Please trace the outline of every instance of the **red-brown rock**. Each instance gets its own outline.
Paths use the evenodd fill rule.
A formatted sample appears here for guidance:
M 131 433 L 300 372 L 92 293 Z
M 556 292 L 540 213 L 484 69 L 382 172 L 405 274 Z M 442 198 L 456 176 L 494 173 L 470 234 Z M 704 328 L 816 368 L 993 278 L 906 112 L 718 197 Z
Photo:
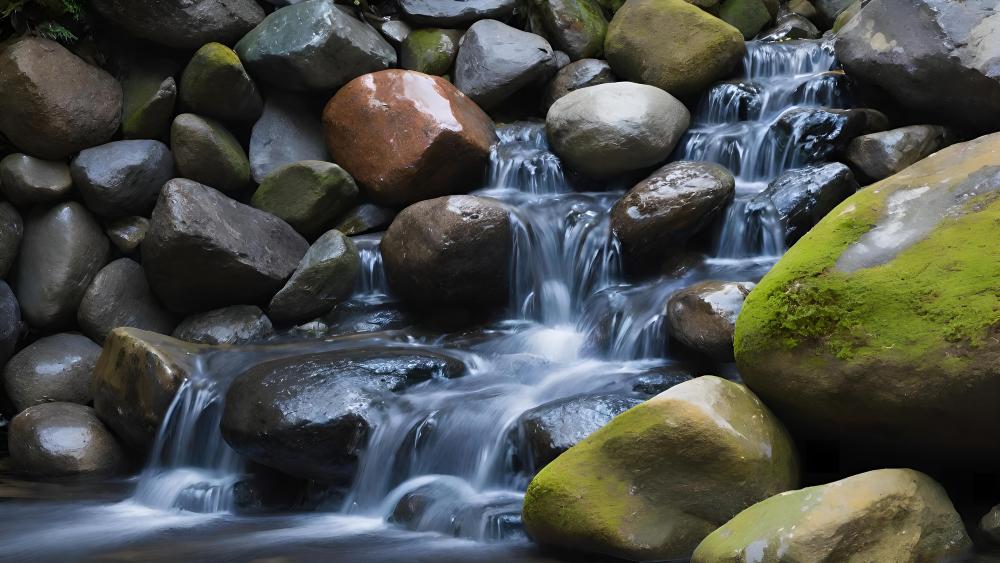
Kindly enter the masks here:
M 405 205 L 436 197 L 468 191 L 478 186 L 488 161 L 490 147 L 496 139 L 493 121 L 470 99 L 445 80 L 413 71 L 393 69 L 364 75 L 348 83 L 327 104 L 323 116 L 327 143 L 334 161 L 348 171 L 372 200 L 385 205 Z

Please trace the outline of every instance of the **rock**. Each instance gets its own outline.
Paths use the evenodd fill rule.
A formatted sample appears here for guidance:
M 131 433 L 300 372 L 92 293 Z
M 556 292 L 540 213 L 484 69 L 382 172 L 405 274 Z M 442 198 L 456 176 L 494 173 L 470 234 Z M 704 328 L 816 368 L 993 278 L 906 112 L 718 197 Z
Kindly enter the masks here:
M 246 34 L 264 18 L 264 10 L 253 0 L 193 0 L 162 2 L 151 0 L 93 0 L 92 5 L 97 12 L 136 36 L 151 40 L 175 49 L 192 51 L 211 41 L 229 45 Z
M 0 279 L 4 279 L 16 260 L 18 251 L 23 235 L 24 228 L 21 216 L 13 206 L 6 202 L 0 202 Z
M 881 87 L 908 108 L 940 116 L 945 123 L 960 122 L 976 130 L 990 131 L 1000 127 L 1000 77 L 995 62 L 1000 53 L 996 24 L 995 2 L 991 0 L 956 2 L 941 0 L 889 0 L 869 3 L 839 31 L 836 42 L 837 57 L 850 75 Z M 837 4 L 849 5 L 850 0 L 839 0 Z
M 268 94 L 262 115 L 253 127 L 250 143 L 249 156 L 254 180 L 259 183 L 273 170 L 292 163 L 307 160 L 330 161 L 324 138 L 320 118 L 321 110 L 317 107 L 314 112 L 308 102 L 293 94 L 275 91 Z
M 534 0 L 534 6 L 542 23 L 546 36 L 551 39 L 555 47 L 564 52 L 573 60 L 599 56 L 603 53 L 605 36 L 607 31 L 608 22 L 599 3 L 594 0 Z
M 459 41 L 464 33 L 460 30 L 432 28 L 414 30 L 402 41 L 400 61 L 402 68 L 434 75 L 444 75 L 448 73 L 452 66 L 458 51 Z
M 20 309 L 16 297 L 6 282 L 0 280 L 0 370 L 5 365 L 15 350 L 22 331 Z
M 389 226 L 396 215 L 396 210 L 368 203 L 363 203 L 350 210 L 341 217 L 334 228 L 348 236 L 354 236 L 384 230 Z
M 255 121 L 260 117 L 263 110 L 263 100 L 256 85 L 247 73 L 236 53 L 228 47 L 219 43 L 207 43 L 198 50 L 185 68 L 181 77 L 180 90 L 180 100 L 185 111 L 225 121 Z
M 464 365 L 459 361 L 435 352 L 421 350 L 381 348 L 377 349 L 344 350 L 294 357 L 266 362 L 250 369 L 235 379 L 227 392 L 221 427 L 224 439 L 238 452 L 256 462 L 298 477 L 339 484 L 349 483 L 357 467 L 358 456 L 366 448 L 368 435 L 377 421 L 378 411 L 387 394 L 431 378 L 456 377 L 464 373 Z
M 305 237 L 312 239 L 332 227 L 339 216 L 353 206 L 358 194 L 358 189 L 352 177 L 338 165 L 320 161 L 301 161 L 276 169 L 264 178 L 250 201 L 253 206 L 283 219 Z
M 379 22 L 372 22 L 382 35 L 394 46 L 400 46 L 403 42 L 413 30 L 407 23 L 399 19 L 391 19 L 399 16 L 388 16 L 389 19 L 381 18 Z
M 735 355 L 743 380 L 799 434 L 837 441 L 845 455 L 864 447 L 873 463 L 879 463 L 870 453 L 903 458 L 929 456 L 937 463 L 959 464 L 964 460 L 1000 460 L 999 444 L 980 430 L 1000 425 L 994 398 L 1000 396 L 1000 328 L 995 321 L 1000 285 L 1000 253 L 991 236 L 1000 212 L 1000 133 L 944 149 L 904 171 L 852 195 L 802 238 L 773 268 L 748 297 L 736 326 Z
M 943 488 L 926 475 L 909 469 L 882 469 L 857 475 L 835 482 L 780 494 L 751 506 L 707 537 L 694 552 L 691 563 L 734 563 L 752 560 L 763 563 L 800 560 L 823 561 L 891 561 L 910 562 L 951 560 L 972 547 L 960 518 Z
M 153 140 L 124 140 L 110 143 L 81 151 L 71 164 L 72 179 L 88 208 L 98 216 L 115 218 L 132 215 L 143 215 L 151 212 L 162 185 L 174 177 L 174 158 L 169 148 L 163 143 Z
M 848 9 L 855 0 L 814 0 L 813 4 L 817 12 L 820 22 L 826 27 L 830 27 L 841 13 Z
M 400 206 L 435 197 L 472 189 L 481 181 L 488 162 L 490 148 L 496 139 L 493 123 L 472 101 L 443 79 L 410 71 L 388 70 L 358 78 L 340 90 L 328 103 L 323 115 L 328 147 L 334 160 L 350 173 L 368 197 L 375 203 Z
M 545 39 L 534 34 L 522 31 L 495 20 L 481 20 L 472 25 L 462 39 L 455 63 L 454 82 L 456 87 L 485 109 L 492 108 L 526 86 L 543 81 L 555 72 L 553 49 Z
M 769 184 L 767 188 L 752 198 L 748 205 L 748 211 L 764 215 L 774 211 L 784 226 L 785 243 L 791 246 L 841 202 L 860 188 L 849 167 L 839 163 L 823 165 L 791 170 L 784 173 Z
M 46 39 L 28 36 L 8 43 L 0 50 L 0 132 L 24 152 L 43 159 L 61 160 L 78 151 L 108 141 L 119 127 L 122 107 L 122 92 L 120 84 L 108 73 L 85 62 L 57 43 Z
M 27 218 L 20 252 L 11 279 L 24 318 L 32 329 L 50 332 L 72 327 L 75 323 L 77 310 L 85 292 L 94 277 L 108 260 L 110 245 L 100 226 L 81 204 L 74 202 L 59 204 L 49 209 L 36 212 Z
M 123 469 L 126 463 L 125 453 L 115 438 L 94 414 L 94 410 L 87 406 L 70 403 L 57 402 L 33 406 L 23 411 L 11 421 L 8 432 L 8 445 L 12 462 L 16 467 L 36 477 L 44 476 L 55 477 L 85 475 L 106 475 L 115 473 Z
M 171 127 L 170 143 L 175 159 L 178 174 L 190 180 L 208 185 L 224 192 L 238 191 L 248 186 L 251 180 L 249 160 L 238 140 L 218 122 L 191 114 L 181 114 L 175 118 Z
M 693 236 L 709 225 L 733 199 L 735 192 L 735 179 L 726 169 L 714 163 L 679 161 L 665 165 L 630 190 L 612 208 L 610 220 L 611 230 L 620 243 L 627 260 L 635 266 L 658 261 L 673 254 Z
M 126 258 L 121 258 L 108 264 L 94 278 L 83 297 L 77 316 L 82 332 L 98 343 L 103 343 L 110 332 L 117 327 L 133 327 L 163 334 L 170 334 L 176 322 L 159 304 L 150 289 L 143 268 L 133 260 Z
M 784 41 L 800 39 L 818 39 L 822 34 L 811 21 L 805 17 L 795 13 L 784 11 L 777 18 L 776 25 L 759 36 L 758 40 L 770 42 Z
M 849 162 L 871 179 L 880 180 L 897 173 L 949 144 L 951 139 L 949 131 L 943 127 L 930 125 L 916 125 L 888 131 L 863 135 L 852 140 L 847 149 L 846 157 Z
M 335 230 L 331 230 L 319 237 L 306 253 L 289 280 L 270 302 L 267 314 L 277 323 L 292 323 L 306 321 L 327 313 L 339 302 L 350 296 L 360 272 L 360 261 L 356 247 L 350 238 Z
M 505 19 L 514 12 L 516 2 L 512 0 L 471 0 L 467 1 L 439 0 L 400 0 L 399 5 L 407 20 L 417 24 L 447 27 L 462 27 L 484 19 Z
M 53 203 L 66 197 L 72 187 L 72 181 L 69 168 L 64 162 L 48 161 L 32 157 L 28 155 L 15 153 L 7 156 L 0 161 L 0 188 L 5 196 L 15 205 L 27 207 L 31 205 Z
M 190 316 L 182 321 L 173 332 L 174 338 L 194 343 L 209 344 L 244 344 L 266 339 L 275 333 L 270 320 L 259 307 L 248 305 L 235 305 Z
M 666 160 L 689 125 L 690 114 L 681 102 L 665 92 L 654 87 L 628 82 L 620 82 L 594 86 L 574 91 L 559 99 L 550 107 L 546 119 L 546 132 L 554 151 L 571 166 L 595 178 L 607 178 L 626 172 L 645 169 L 661 163 Z
M 414 325 L 415 321 L 411 313 L 402 309 L 398 303 L 368 301 L 361 299 L 353 299 L 338 304 L 322 319 L 327 328 L 327 333 L 331 336 L 402 329 Z
M 705 536 L 750 505 L 797 486 L 798 464 L 790 437 L 775 417 L 746 387 L 712 376 L 703 376 L 676 386 L 617 417 L 542 469 L 527 488 L 522 516 L 526 532 L 540 543 L 643 561 L 686 557 Z
M 145 237 L 149 227 L 149 220 L 144 217 L 133 216 L 116 219 L 108 223 L 105 233 L 117 249 L 124 254 L 129 255 L 138 250 Z
M 241 39 L 235 48 L 240 59 L 253 76 L 283 89 L 296 90 L 335 90 L 359 76 L 393 67 L 397 63 L 395 51 L 376 30 L 353 16 L 346 8 L 337 6 L 333 0 L 309 0 L 274 11 L 253 30 Z
M 745 49 L 742 34 L 731 26 L 683 0 L 639 0 L 627 3 L 617 11 L 609 26 L 605 44 L 605 55 L 616 75 L 622 79 L 657 86 L 678 97 L 697 96 L 715 82 L 728 77 L 741 62 Z
M 749 40 L 754 38 L 773 18 L 762 0 L 726 0 L 720 5 L 719 18 L 739 30 L 745 39 Z
M 193 312 L 229 305 L 267 302 L 293 272 L 309 244 L 285 222 L 270 214 L 239 203 L 208 187 L 188 180 L 174 179 L 165 185 L 152 215 L 149 231 L 142 245 L 143 261 L 151 287 L 168 309 L 178 312 Z M 190 275 L 177 275 L 187 271 Z
M 166 140 L 174 113 L 177 96 L 177 85 L 174 77 L 175 67 L 171 61 L 144 59 L 132 65 L 122 79 L 122 86 L 124 98 L 121 130 L 124 139 L 147 139 Z
M 979 528 L 994 544 L 1000 544 L 1000 505 L 997 505 L 988 513 L 982 518 L 979 524 Z
M 615 82 L 616 78 L 607 62 L 596 59 L 581 59 L 567 65 L 560 69 L 549 83 L 546 90 L 543 108 L 547 111 L 555 101 L 576 90 L 596 85 Z
M 835 155 L 843 152 L 850 141 L 864 132 L 868 123 L 868 117 L 865 113 L 854 110 L 838 110 L 822 108 L 793 108 L 781 114 L 773 126 L 778 153 L 792 166 L 797 166 L 828 161 Z
M 810 0 L 790 0 L 787 4 L 787 8 L 793 13 L 800 15 L 808 19 L 812 22 L 818 21 L 818 12 L 813 4 Z
M 852 0 L 854 1 L 837 16 L 830 30 L 834 34 L 838 34 L 843 27 L 860 12 L 863 5 L 861 0 Z
M 688 287 L 672 295 L 667 303 L 666 310 L 669 335 L 685 346 L 718 362 L 733 362 L 733 336 L 736 320 L 745 298 L 756 284 L 749 282 L 734 282 L 704 281 Z
M 86 405 L 92 400 L 90 385 L 94 368 L 101 351 L 101 347 L 82 335 L 66 333 L 61 333 L 39 339 L 21 350 L 10 359 L 3 371 L 4 388 L 17 413 L 32 406 L 52 402 L 65 402 Z
M 466 306 L 485 306 L 505 303 L 508 296 L 510 261 L 512 249 L 512 228 L 508 210 L 495 200 L 473 196 L 448 196 L 418 203 L 406 208 L 397 216 L 380 243 L 386 275 L 392 290 L 412 305 L 426 307 L 441 305 Z

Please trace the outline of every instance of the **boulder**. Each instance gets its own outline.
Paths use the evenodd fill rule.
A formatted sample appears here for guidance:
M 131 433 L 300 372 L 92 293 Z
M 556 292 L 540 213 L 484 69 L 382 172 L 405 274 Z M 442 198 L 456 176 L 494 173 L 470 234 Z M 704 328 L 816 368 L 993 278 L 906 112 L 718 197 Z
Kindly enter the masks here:
M 399 5 L 406 19 L 416 24 L 433 26 L 454 27 L 466 26 L 483 19 L 505 19 L 514 12 L 516 2 L 512 0 L 399 0 Z
M 995 63 L 1000 51 L 995 0 L 972 0 L 961 2 L 942 0 L 885 0 L 868 4 L 839 31 L 836 42 L 837 58 L 850 75 L 881 87 L 906 107 L 942 117 L 944 123 L 960 122 L 976 130 L 992 131 L 1000 127 L 1000 76 Z M 851 0 L 838 0 L 837 4 L 849 5 Z
M 481 20 L 472 25 L 463 36 L 455 62 L 454 85 L 483 108 L 488 109 L 496 106 L 521 89 L 532 84 L 543 82 L 555 72 L 553 49 L 544 38 L 515 28 L 495 20 Z
M 737 29 L 683 0 L 634 0 L 627 3 L 617 11 L 609 26 L 605 42 L 605 55 L 616 75 L 626 80 L 657 86 L 678 97 L 691 97 L 699 95 L 713 83 L 728 77 L 737 69 L 745 50 L 743 36 Z
M 135 63 L 129 67 L 122 79 L 123 99 L 123 109 L 121 131 L 124 139 L 147 139 L 166 140 L 174 113 L 177 96 L 177 84 L 174 75 L 176 68 L 172 61 L 161 59 L 150 59 L 143 57 L 141 61 Z
M 798 462 L 789 436 L 774 415 L 750 392 L 741 385 L 712 376 L 705 376 L 677 385 L 622 414 L 553 461 L 536 476 L 527 489 L 522 516 L 526 533 L 542 544 L 595 552 L 640 561 L 687 558 L 700 541 L 746 507 L 798 485 Z
M 440 305 L 465 306 L 485 306 L 505 303 L 508 297 L 510 264 L 512 249 L 512 228 L 509 213 L 503 205 L 495 200 L 473 196 L 448 196 L 418 203 L 404 209 L 391 224 L 380 244 L 386 275 L 391 288 L 409 304 L 422 307 L 432 307 Z
M 376 203 L 400 206 L 435 197 L 470 190 L 480 183 L 488 162 L 490 149 L 496 138 L 492 121 L 476 104 L 443 79 L 405 70 L 388 70 L 360 77 L 341 89 L 328 103 L 323 114 L 327 143 L 334 161 L 350 173 L 369 198 Z
M 65 402 L 86 405 L 92 400 L 90 386 L 95 366 L 102 348 L 86 337 L 78 334 L 61 333 L 39 339 L 21 350 L 10 359 L 3 371 L 4 389 L 16 412 L 20 412 L 32 406 L 52 402 Z
M 71 327 L 75 324 L 77 310 L 87 288 L 96 274 L 106 264 L 110 251 L 110 245 L 100 226 L 81 204 L 69 201 L 31 214 L 26 220 L 23 241 L 11 279 L 24 318 L 32 329 L 51 332 Z
M 234 304 L 265 303 L 277 292 L 295 269 L 308 247 L 308 243 L 285 222 L 270 214 L 237 202 L 209 187 L 185 179 L 175 179 L 165 184 L 153 213 L 148 233 L 142 244 L 143 262 L 151 287 L 168 309 L 178 312 L 193 312 Z
M 726 0 L 720 5 L 719 18 L 739 30 L 745 39 L 749 40 L 754 38 L 762 29 L 772 21 L 773 17 L 763 0 Z
M 784 173 L 770 183 L 767 188 L 752 198 L 747 207 L 749 212 L 763 216 L 775 212 L 784 227 L 785 243 L 790 246 L 796 242 L 817 223 L 842 201 L 857 191 L 859 186 L 849 167 L 839 163 L 830 164 L 794 169 Z
M 80 150 L 108 141 L 119 127 L 122 108 L 122 88 L 110 74 L 85 62 L 56 42 L 36 37 L 27 36 L 5 44 L 0 53 L 0 133 L 21 150 L 39 158 L 55 160 L 63 159 Z
M 19 206 L 29 206 L 37 204 L 48 204 L 56 202 L 66 197 L 73 185 L 69 167 L 64 162 L 44 160 L 18 153 L 7 156 L 0 161 L 0 189 L 10 202 Z
M 149 221 L 146 217 L 133 216 L 116 219 L 108 222 L 105 233 L 116 248 L 122 253 L 126 255 L 130 255 L 136 252 L 139 248 L 145 237 L 149 227 Z
M 846 153 L 847 160 L 871 180 L 880 180 L 899 172 L 951 143 L 951 134 L 945 127 L 931 125 L 915 125 L 887 131 L 863 135 L 852 140 L 848 146 Z
M 313 90 L 330 91 L 339 88 L 358 76 L 390 68 L 396 65 L 396 52 L 375 29 L 358 19 L 345 7 L 337 6 L 333 0 L 308 0 L 274 11 L 259 25 L 240 40 L 235 49 L 243 63 L 253 76 L 280 88 L 292 90 Z
M 254 82 L 248 75 L 236 53 L 228 47 L 219 43 L 207 43 L 198 49 L 182 73 L 180 85 L 180 102 L 185 111 L 225 121 L 256 121 L 263 111 L 263 100 Z
M 546 37 L 550 38 L 555 48 L 564 52 L 573 60 L 600 56 L 603 52 L 608 23 L 601 6 L 596 0 L 534 0 L 534 8 L 545 32 Z
M 4 279 L 15 262 L 24 232 L 23 220 L 17 210 L 9 202 L 0 202 L 0 279 Z
M 276 323 L 292 323 L 310 320 L 329 312 L 336 304 L 350 296 L 356 284 L 361 265 L 357 250 L 350 238 L 335 230 L 331 230 L 319 237 L 302 258 L 298 266 L 286 284 L 272 299 L 268 307 L 268 314 Z
M 154 0 L 92 0 L 91 5 L 99 13 L 137 37 L 148 39 L 175 49 L 194 50 L 209 42 L 232 43 L 253 29 L 264 17 L 264 10 L 253 0 L 190 0 L 165 2 Z
M 864 473 L 831 483 L 783 493 L 749 507 L 710 535 L 696 548 L 691 563 L 738 563 L 750 560 L 766 563 L 785 561 L 851 561 L 914 562 L 950 560 L 961 555 L 972 546 L 960 518 L 943 488 L 928 476 L 909 469 L 883 469 Z
M 266 339 L 273 335 L 274 331 L 271 321 L 259 307 L 250 305 L 234 305 L 189 316 L 178 325 L 172 334 L 174 338 L 194 343 L 207 344 L 244 344 Z
M 797 167 L 815 163 L 828 162 L 836 155 L 844 152 L 851 140 L 865 132 L 868 125 L 868 116 L 865 112 L 857 110 L 843 110 L 809 107 L 792 108 L 781 114 L 772 127 L 777 152 L 784 160 L 786 165 Z
M 685 346 L 718 362 L 733 362 L 733 334 L 737 317 L 745 299 L 755 285 L 751 282 L 736 282 L 704 281 L 685 288 L 672 295 L 666 305 L 667 328 L 670 336 Z
M 731 202 L 735 193 L 735 178 L 721 165 L 707 162 L 678 161 L 665 165 L 627 192 L 612 208 L 610 220 L 611 230 L 620 243 L 627 260 L 634 266 L 655 266 L 651 262 L 656 262 L 676 253 L 692 236 L 707 227 Z
M 957 464 L 969 459 L 1000 461 L 1000 444 L 980 430 L 1000 425 L 996 399 L 1000 394 L 1000 326 L 996 321 L 1000 290 L 1000 249 L 992 241 L 1000 211 L 1000 133 L 944 149 L 893 176 L 856 193 L 836 208 L 789 250 L 748 297 L 736 325 L 735 356 L 743 381 L 800 434 L 838 441 L 845 454 L 873 446 L 878 459 L 929 456 L 937 463 Z
M 573 91 L 591 86 L 615 82 L 616 78 L 607 62 L 599 59 L 581 59 L 562 67 L 548 84 L 546 90 L 543 103 L 543 109 L 547 110 L 557 100 Z
M 313 108 L 309 101 L 295 94 L 273 91 L 268 94 L 262 115 L 253 126 L 249 146 L 249 158 L 254 181 L 261 183 L 267 175 L 276 169 L 295 162 L 310 160 L 326 161 L 330 160 L 323 136 L 320 106 Z
M 360 235 L 387 229 L 396 215 L 395 209 L 368 203 L 363 203 L 350 210 L 339 218 L 334 228 L 348 236 Z
M 448 74 L 458 53 L 459 41 L 464 33 L 460 30 L 433 28 L 417 29 L 408 34 L 401 44 L 400 64 L 402 68 L 434 75 L 443 75 Z
M 98 476 L 113 474 L 123 469 L 127 462 L 126 454 L 116 439 L 101 422 L 90 407 L 71 403 L 56 402 L 37 405 L 24 410 L 11 421 L 8 432 L 8 444 L 11 460 L 16 467 L 35 477 Z
M 251 199 L 251 205 L 276 216 L 284 220 L 301 234 L 309 239 L 313 239 L 333 226 L 338 218 L 354 204 L 359 190 L 352 177 L 338 165 L 321 161 L 300 161 L 274 170 L 265 177 Z
M 15 350 L 22 331 L 20 308 L 13 292 L 5 281 L 0 280 L 0 370 L 5 365 Z
M 73 181 L 89 210 L 102 217 L 115 218 L 132 215 L 146 215 L 152 210 L 161 187 L 174 176 L 174 158 L 169 148 L 161 142 L 153 140 L 123 140 L 83 150 L 71 163 L 71 173 Z
M 238 191 L 249 186 L 251 181 L 250 164 L 247 156 L 239 142 L 223 125 L 214 120 L 190 114 L 181 114 L 176 117 L 171 125 L 170 142 L 176 163 L 177 173 L 184 178 L 208 185 L 224 192 Z
M 84 294 L 77 316 L 78 322 L 82 332 L 98 343 L 103 343 L 112 330 L 119 327 L 132 327 L 169 335 L 175 324 L 172 316 L 163 309 L 152 294 L 143 269 L 139 264 L 128 258 L 121 258 L 110 263 L 98 272 Z

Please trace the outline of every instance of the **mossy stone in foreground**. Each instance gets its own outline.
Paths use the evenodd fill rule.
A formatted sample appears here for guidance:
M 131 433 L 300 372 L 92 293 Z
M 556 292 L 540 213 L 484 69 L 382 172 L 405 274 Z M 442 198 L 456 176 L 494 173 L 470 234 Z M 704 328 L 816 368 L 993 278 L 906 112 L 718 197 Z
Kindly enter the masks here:
M 253 206 L 283 219 L 305 237 L 313 238 L 333 226 L 340 215 L 350 209 L 358 196 L 358 189 L 352 177 L 338 165 L 321 161 L 301 161 L 281 167 L 266 176 L 250 201 Z
M 1000 461 L 1000 444 L 989 430 L 1000 427 L 1000 266 L 1000 133 L 948 148 L 852 196 L 835 209 L 796 244 L 748 296 L 735 329 L 735 358 L 745 382 L 797 432 L 840 439 L 842 447 L 877 446 L 954 463 L 967 459 Z
M 432 28 L 414 30 L 406 37 L 401 46 L 401 64 L 402 68 L 433 75 L 443 75 L 448 73 L 457 54 L 459 42 L 463 32 L 459 30 Z
M 180 100 L 185 110 L 198 114 L 226 121 L 255 121 L 263 112 L 263 100 L 254 82 L 248 75 L 236 53 L 228 47 L 219 43 L 208 43 L 197 51 L 183 72 L 180 85 Z
M 636 560 L 685 559 L 703 538 L 744 509 L 761 500 L 798 486 L 798 464 L 791 440 L 782 425 L 746 387 L 714 376 L 704 376 L 678 385 L 614 418 L 611 422 L 554 460 L 534 478 L 527 490 L 523 512 L 524 526 L 532 538 L 541 543 L 600 553 Z

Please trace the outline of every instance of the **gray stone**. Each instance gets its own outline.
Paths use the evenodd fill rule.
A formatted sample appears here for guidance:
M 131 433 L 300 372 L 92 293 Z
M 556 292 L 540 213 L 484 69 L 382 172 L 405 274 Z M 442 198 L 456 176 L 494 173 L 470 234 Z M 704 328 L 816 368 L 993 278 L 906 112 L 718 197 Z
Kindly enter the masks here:
M 785 241 L 787 245 L 792 245 L 841 202 L 859 189 L 858 184 L 849 168 L 839 163 L 790 170 L 772 181 L 766 189 L 752 198 L 748 205 L 748 212 L 766 214 L 772 209 L 776 212 L 784 227 Z
M 390 208 L 368 203 L 363 203 L 350 210 L 340 218 L 334 228 L 348 236 L 354 236 L 384 230 L 389 226 L 396 215 L 396 210 Z
M 274 90 L 267 95 L 263 113 L 253 127 L 249 149 L 249 158 L 254 180 L 259 183 L 273 170 L 292 163 L 306 160 L 329 161 L 330 157 L 324 139 L 321 119 L 322 107 L 313 108 L 308 102 L 297 95 Z
M 462 38 L 455 64 L 454 75 L 454 85 L 482 107 L 488 109 L 498 104 L 525 86 L 546 80 L 555 71 L 553 49 L 545 39 L 537 35 L 519 30 L 495 20 L 482 20 L 473 24 Z
M 132 259 L 122 258 L 112 262 L 103 268 L 95 277 L 85 293 L 78 312 L 78 321 L 81 329 L 85 334 L 98 343 L 103 343 L 109 333 L 117 327 L 132 327 L 169 335 L 175 324 L 171 316 L 159 304 L 150 289 L 143 268 Z
M 170 149 L 163 143 L 153 140 L 123 140 L 83 150 L 71 163 L 71 172 L 74 184 L 80 192 L 88 208 L 97 215 L 110 218 L 147 214 L 152 210 L 162 185 L 174 177 L 174 160 Z
M 73 186 L 69 167 L 63 162 L 42 160 L 28 155 L 16 153 L 6 156 L 0 163 L 0 188 L 5 196 L 14 204 L 20 206 L 53 203 L 64 198 Z
M 246 34 L 264 18 L 264 10 L 253 0 L 184 0 L 180 1 L 136 0 L 92 0 L 92 6 L 97 12 L 136 36 L 163 44 L 176 49 L 193 50 L 213 41 L 230 44 Z
M 149 221 L 146 217 L 134 216 L 132 217 L 126 217 L 113 220 L 108 223 L 105 232 L 108 237 L 118 250 L 124 254 L 129 255 L 133 254 L 140 246 L 145 237 L 149 227 Z
M 8 443 L 12 462 L 20 469 L 34 476 L 58 477 L 80 475 L 106 475 L 115 473 L 125 468 L 126 454 L 116 439 L 101 422 L 91 407 L 70 403 L 47 403 L 28 408 L 11 421 L 8 433 Z
M 950 144 L 952 136 L 945 127 L 930 125 L 915 125 L 892 130 L 863 135 L 852 140 L 847 149 L 846 156 L 847 160 L 871 180 L 881 180 L 899 172 Z
M 599 59 L 583 59 L 570 63 L 559 70 L 549 83 L 546 90 L 544 101 L 544 109 L 547 111 L 555 101 L 563 97 L 573 91 L 595 85 L 615 82 L 616 78 L 607 62 Z
M 718 362 L 733 362 L 733 342 L 736 319 L 746 297 L 755 285 L 751 282 L 736 282 L 704 281 L 688 287 L 672 295 L 666 306 L 669 335 L 685 346 Z
M 205 184 L 224 192 L 238 191 L 249 186 L 251 181 L 250 164 L 247 156 L 239 142 L 224 126 L 214 120 L 190 114 L 181 114 L 175 118 L 171 127 L 170 143 L 176 163 L 177 173 L 182 177 Z
M 0 202 L 0 279 L 4 279 L 14 263 L 23 237 L 24 226 L 22 218 L 16 209 L 7 202 Z
M 353 241 L 338 231 L 332 230 L 323 235 L 310 247 L 287 283 L 272 299 L 268 307 L 268 314 L 275 322 L 284 324 L 306 321 L 327 313 L 339 302 L 350 296 L 360 271 L 360 259 Z
M 20 309 L 16 297 L 6 282 L 0 280 L 0 370 L 4 366 L 15 350 L 22 331 Z
M 516 2 L 512 0 L 400 0 L 399 5 L 407 19 L 417 24 L 444 27 L 455 27 L 463 24 L 468 25 L 483 19 L 505 19 L 513 13 Z
M 185 341 L 204 344 L 243 344 L 266 339 L 275 333 L 270 320 L 259 307 L 250 305 L 236 305 L 209 311 L 191 316 L 183 320 L 173 332 L 173 337 Z
M 90 389 L 93 371 L 102 348 L 86 337 L 78 334 L 61 333 L 39 339 L 23 349 L 10 359 L 3 371 L 3 382 L 6 393 L 18 413 L 34 405 L 52 402 L 66 402 L 86 405 L 93 399 Z

